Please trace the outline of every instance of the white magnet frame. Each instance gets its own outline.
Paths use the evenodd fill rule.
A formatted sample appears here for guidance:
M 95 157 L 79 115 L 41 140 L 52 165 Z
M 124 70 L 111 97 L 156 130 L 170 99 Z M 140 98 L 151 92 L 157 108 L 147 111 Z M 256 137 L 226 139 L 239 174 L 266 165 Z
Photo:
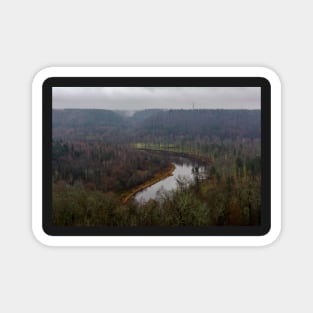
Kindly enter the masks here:
M 32 227 L 33 233 L 38 241 L 45 245 L 52 246 L 262 246 L 270 244 L 277 239 L 281 230 L 281 84 L 277 74 L 268 68 L 260 67 L 49 67 L 38 72 L 33 81 L 32 88 Z M 54 77 L 168 77 L 264 77 L 271 83 L 271 229 L 265 236 L 52 236 L 45 233 L 42 227 L 42 110 L 42 85 L 47 78 Z

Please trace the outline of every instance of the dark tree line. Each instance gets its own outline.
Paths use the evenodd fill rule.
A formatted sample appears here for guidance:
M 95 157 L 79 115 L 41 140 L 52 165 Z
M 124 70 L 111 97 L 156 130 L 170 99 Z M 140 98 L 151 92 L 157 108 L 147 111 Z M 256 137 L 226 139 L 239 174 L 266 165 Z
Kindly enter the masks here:
M 152 177 L 154 174 L 168 166 L 168 160 L 157 155 L 135 150 L 126 145 L 97 144 L 93 143 L 77 142 L 65 142 L 61 140 L 54 140 L 52 147 L 52 157 L 53 179 L 55 181 L 61 180 L 73 185 L 75 181 L 80 181 L 88 186 L 105 192 L 109 191 L 122 192 L 141 184 Z

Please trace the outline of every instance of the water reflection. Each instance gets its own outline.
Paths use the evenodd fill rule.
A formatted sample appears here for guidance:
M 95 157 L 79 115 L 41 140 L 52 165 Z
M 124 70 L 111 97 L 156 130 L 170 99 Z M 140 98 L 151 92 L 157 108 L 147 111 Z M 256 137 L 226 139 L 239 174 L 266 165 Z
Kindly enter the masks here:
M 205 174 L 205 167 L 192 164 L 192 162 L 173 162 L 176 168 L 175 169 L 172 176 L 170 176 L 147 188 L 137 193 L 134 198 L 138 201 L 147 201 L 151 199 L 155 199 L 159 190 L 161 189 L 167 191 L 175 190 L 177 187 L 177 179 L 182 178 L 191 181 L 202 178 Z

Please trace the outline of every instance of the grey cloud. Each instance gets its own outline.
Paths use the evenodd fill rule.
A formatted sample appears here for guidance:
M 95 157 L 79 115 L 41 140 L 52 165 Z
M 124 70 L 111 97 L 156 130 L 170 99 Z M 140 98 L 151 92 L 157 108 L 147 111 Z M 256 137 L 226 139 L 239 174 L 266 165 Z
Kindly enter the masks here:
M 91 108 L 121 110 L 139 110 L 152 108 L 175 109 L 191 109 L 194 102 L 195 108 L 204 109 L 260 109 L 261 97 L 261 91 L 259 87 L 53 87 L 53 108 L 57 109 L 70 108 Z

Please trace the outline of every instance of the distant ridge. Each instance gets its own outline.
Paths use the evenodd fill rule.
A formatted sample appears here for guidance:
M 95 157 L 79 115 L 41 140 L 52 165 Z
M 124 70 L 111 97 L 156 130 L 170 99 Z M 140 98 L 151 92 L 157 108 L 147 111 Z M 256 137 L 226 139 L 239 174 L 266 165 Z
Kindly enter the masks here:
M 120 113 L 123 111 L 116 111 L 100 109 L 65 109 L 63 110 L 53 110 L 52 115 L 52 123 L 54 128 L 63 127 L 79 128 L 84 127 L 94 128 L 105 127 L 116 128 L 120 131 L 128 132 L 130 130 L 134 130 L 138 133 L 155 136 L 188 134 L 191 136 L 197 135 L 204 136 L 218 136 L 222 138 L 241 136 L 256 138 L 261 136 L 261 110 L 241 110 L 211 109 L 177 109 L 173 110 L 151 109 L 136 111 L 132 115 Z
M 111 110 L 93 109 L 65 109 L 63 110 L 53 110 L 52 115 L 52 123 L 53 127 L 58 127 L 62 126 L 71 127 L 82 127 L 107 126 L 118 126 L 124 124 L 125 118 Z

